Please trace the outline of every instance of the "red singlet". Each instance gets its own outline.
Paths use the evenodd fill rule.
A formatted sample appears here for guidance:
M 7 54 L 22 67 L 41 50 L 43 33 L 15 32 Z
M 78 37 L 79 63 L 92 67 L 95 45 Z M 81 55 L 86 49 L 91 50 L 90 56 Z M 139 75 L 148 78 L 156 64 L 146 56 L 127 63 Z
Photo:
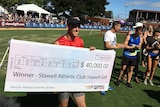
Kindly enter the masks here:
M 74 40 L 69 40 L 64 36 L 62 36 L 55 41 L 58 41 L 59 45 L 71 46 L 76 47 L 84 47 L 84 44 L 82 39 L 78 36 L 75 37 Z

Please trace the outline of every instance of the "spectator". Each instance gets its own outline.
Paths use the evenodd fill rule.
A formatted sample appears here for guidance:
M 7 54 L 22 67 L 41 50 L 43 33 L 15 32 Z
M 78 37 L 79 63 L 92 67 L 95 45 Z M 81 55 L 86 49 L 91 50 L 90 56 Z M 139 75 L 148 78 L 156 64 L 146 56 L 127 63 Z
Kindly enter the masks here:
M 145 77 L 144 84 L 147 85 L 147 79 L 149 79 L 149 82 L 151 86 L 155 86 L 154 85 L 152 81 L 154 74 L 156 68 L 159 60 L 160 48 L 160 44 L 158 40 L 158 37 L 160 37 L 160 28 L 158 28 L 154 30 L 153 34 L 154 35 L 148 38 L 147 39 L 147 44 L 146 48 L 148 52 L 147 61 L 147 69 L 145 73 Z
M 104 34 L 104 39 L 103 37 L 104 41 L 104 50 L 113 50 L 117 49 L 122 48 L 125 46 L 122 44 L 117 43 L 116 32 L 118 32 L 120 30 L 121 26 L 120 22 L 118 21 L 114 21 L 112 24 L 112 28 L 109 30 Z M 102 96 L 104 93 L 105 95 L 105 91 L 101 91 Z M 111 86 L 110 88 L 112 88 Z M 113 68 L 114 70 L 114 67 Z
M 123 48 L 123 44 L 121 44 L 117 43 L 116 32 L 118 32 L 120 29 L 121 25 L 119 21 L 115 21 L 114 23 L 113 21 L 112 28 L 111 29 L 107 31 L 104 35 L 104 49 L 106 50 L 110 50 L 114 49 L 115 50 L 116 49 Z
M 141 47 L 142 39 L 140 35 L 142 34 L 142 29 L 141 25 L 143 25 L 143 24 L 139 22 L 135 24 L 137 25 L 135 27 L 134 25 L 135 31 L 135 33 L 130 35 L 127 35 L 125 39 L 124 44 L 125 45 L 124 48 L 125 48 L 123 52 L 123 57 L 121 70 L 120 70 L 116 84 L 118 86 L 120 86 L 120 80 L 124 72 L 124 71 L 127 67 L 128 66 L 129 66 L 129 70 L 127 74 L 128 74 L 127 86 L 127 87 L 132 88 L 132 85 L 130 83 L 131 80 L 134 67 L 135 65 L 136 67 L 137 61 L 137 49 L 138 51 Z
M 140 50 L 137 50 L 136 61 L 137 61 L 136 65 L 135 65 L 133 70 L 135 74 L 134 75 L 134 79 L 136 83 L 139 83 L 138 75 L 139 69 L 140 55 Z M 126 80 L 128 71 L 127 71 L 129 67 L 128 65 L 124 72 L 125 73 L 124 80 Z M 127 35 L 131 35 L 132 33 L 132 36 L 135 32 L 135 27 L 134 30 L 129 31 L 127 34 Z M 137 22 L 138 27 L 143 27 L 144 30 L 143 24 L 138 22 L 138 24 Z M 144 34 L 142 33 L 143 34 L 139 36 L 141 36 Z M 136 27 L 137 27 L 137 26 L 136 25 Z
M 142 66 L 145 67 L 146 66 L 146 62 L 145 58 L 147 54 L 146 51 L 146 44 L 147 46 L 146 38 L 147 38 L 153 35 L 153 29 L 152 25 L 149 25 L 147 28 L 147 29 L 144 33 L 142 37 L 143 37 L 143 41 L 142 48 L 141 56 Z

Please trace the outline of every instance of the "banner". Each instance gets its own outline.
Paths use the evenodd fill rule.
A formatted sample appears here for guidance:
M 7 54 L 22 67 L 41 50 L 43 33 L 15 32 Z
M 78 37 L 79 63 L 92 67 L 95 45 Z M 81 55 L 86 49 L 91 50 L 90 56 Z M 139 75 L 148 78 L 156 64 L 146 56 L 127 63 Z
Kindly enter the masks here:
M 115 57 L 115 51 L 111 50 L 108 51 L 104 50 L 98 50 L 98 49 L 91 51 L 86 48 L 82 48 L 49 44 L 42 43 L 17 40 L 12 39 L 10 42 L 10 46 L 8 62 L 6 78 L 4 91 L 15 92 L 52 92 L 75 91 L 101 91 L 108 90 L 110 80 L 114 61 Z
M 6 21 L 0 21 L 0 28 L 1 26 L 4 27 L 24 27 L 25 25 L 25 23 L 24 22 L 20 22 Z

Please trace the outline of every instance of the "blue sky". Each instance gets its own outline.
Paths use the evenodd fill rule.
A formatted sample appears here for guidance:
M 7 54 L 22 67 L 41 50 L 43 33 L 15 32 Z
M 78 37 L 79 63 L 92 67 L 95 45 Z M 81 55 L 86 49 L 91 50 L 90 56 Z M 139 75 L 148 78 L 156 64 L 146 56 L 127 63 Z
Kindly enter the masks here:
M 158 11 L 156 10 L 160 11 L 160 0 L 106 0 L 111 3 L 110 4 L 106 6 L 106 11 L 113 11 L 114 20 L 115 19 L 121 19 L 128 18 L 129 11 L 135 9 L 150 10 L 154 10 Z

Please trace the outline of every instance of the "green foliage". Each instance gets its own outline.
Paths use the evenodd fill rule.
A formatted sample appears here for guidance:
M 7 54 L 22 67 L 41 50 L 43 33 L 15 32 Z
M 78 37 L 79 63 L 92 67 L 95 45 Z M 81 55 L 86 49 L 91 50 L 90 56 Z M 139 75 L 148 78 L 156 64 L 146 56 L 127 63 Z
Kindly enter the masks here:
M 15 4 L 20 4 L 27 3 L 31 3 L 36 4 L 40 6 L 42 5 L 42 1 L 40 0 L 1 0 L 0 5 L 3 5 L 1 6 L 10 8 L 11 6 L 15 6 Z
M 15 5 L 16 3 L 17 5 L 18 0 L 1 0 L 0 5 L 4 7 L 10 7 Z
M 70 12 L 71 15 L 76 16 L 84 15 L 93 16 L 103 16 L 105 13 L 105 7 L 103 6 L 110 4 L 105 0 L 85 0 L 87 1 L 83 0 L 51 0 L 51 2 L 54 8 L 54 12 L 57 14 L 61 12 L 65 12 L 66 11 Z
M 108 0 L 1 0 L 0 5 L 4 6 L 2 7 L 6 7 L 10 8 L 11 6 L 15 6 L 17 4 L 25 4 L 25 3 L 27 4 L 32 3 L 37 5 L 41 7 L 42 6 L 47 10 L 52 13 L 55 13 L 58 17 L 58 13 L 64 12 L 63 13 L 66 11 L 70 12 L 71 15 L 76 16 L 87 15 L 92 17 L 95 16 L 106 16 L 105 13 L 106 15 L 105 6 L 110 4 L 109 3 L 109 2 L 106 1 Z M 50 5 L 47 4 L 50 2 Z
M 113 12 L 111 11 L 106 11 L 105 16 L 107 18 L 113 18 Z

